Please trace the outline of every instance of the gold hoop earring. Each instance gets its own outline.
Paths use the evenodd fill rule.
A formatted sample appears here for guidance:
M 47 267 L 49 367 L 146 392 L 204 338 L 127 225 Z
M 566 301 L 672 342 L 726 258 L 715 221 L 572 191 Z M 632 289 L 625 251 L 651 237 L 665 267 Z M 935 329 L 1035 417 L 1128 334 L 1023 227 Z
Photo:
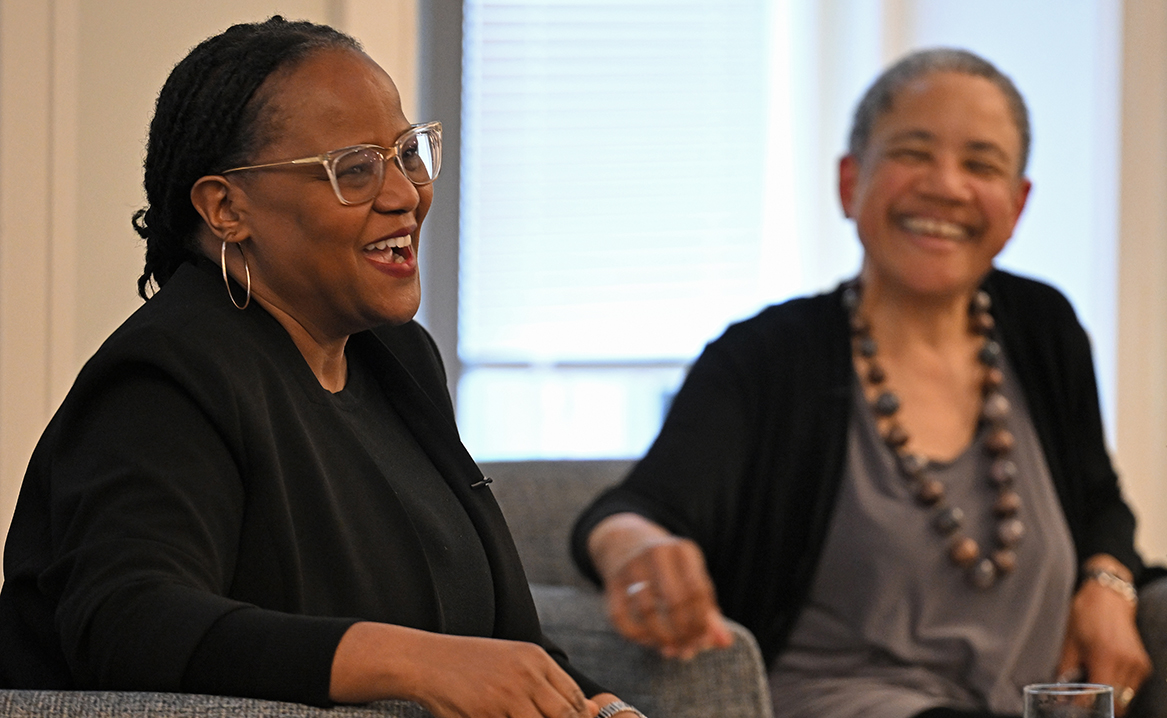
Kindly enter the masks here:
M 244 303 L 241 306 L 235 299 L 229 281 L 226 263 L 227 242 L 223 240 L 221 251 L 221 266 L 223 279 L 226 286 L 229 297 L 232 303 L 237 309 L 242 310 L 246 309 L 250 302 L 251 292 L 251 280 L 249 268 L 246 258 L 240 246 L 236 245 L 244 262 L 245 273 L 246 277 L 246 295 Z

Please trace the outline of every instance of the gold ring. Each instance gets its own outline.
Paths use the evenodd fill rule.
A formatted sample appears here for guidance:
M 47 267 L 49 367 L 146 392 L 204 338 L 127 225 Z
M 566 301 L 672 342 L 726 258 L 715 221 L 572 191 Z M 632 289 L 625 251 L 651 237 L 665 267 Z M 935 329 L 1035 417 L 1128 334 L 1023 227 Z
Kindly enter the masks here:
M 1121 688 L 1117 697 L 1118 702 L 1122 707 L 1126 707 L 1133 699 L 1135 695 L 1135 690 L 1131 687 L 1128 686 Z

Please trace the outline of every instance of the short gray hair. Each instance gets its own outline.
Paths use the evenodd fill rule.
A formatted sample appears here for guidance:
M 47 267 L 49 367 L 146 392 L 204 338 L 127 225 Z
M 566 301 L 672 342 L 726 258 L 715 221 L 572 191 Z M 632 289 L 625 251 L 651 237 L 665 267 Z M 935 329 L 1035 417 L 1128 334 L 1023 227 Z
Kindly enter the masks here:
M 895 97 L 902 88 L 914 80 L 935 72 L 952 72 L 985 78 L 998 87 L 1006 99 L 1021 141 L 1018 175 L 1024 175 L 1030 150 L 1031 136 L 1028 111 L 1024 99 L 1010 78 L 985 59 L 967 50 L 947 48 L 935 48 L 913 52 L 886 69 L 867 90 L 854 112 L 848 150 L 849 154 L 861 163 L 876 120 L 892 108 Z

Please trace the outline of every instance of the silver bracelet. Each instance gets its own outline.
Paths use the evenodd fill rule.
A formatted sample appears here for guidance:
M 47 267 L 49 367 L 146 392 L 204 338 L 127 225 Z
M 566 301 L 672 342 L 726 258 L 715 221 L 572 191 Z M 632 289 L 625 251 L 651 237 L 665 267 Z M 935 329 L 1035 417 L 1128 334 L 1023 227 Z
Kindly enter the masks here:
M 597 718 L 610 718 L 617 714 L 626 712 L 642 718 L 647 718 L 643 713 L 628 703 L 621 701 L 614 701 L 603 707 L 598 713 Z
M 1111 571 L 1099 568 L 1093 568 L 1083 571 L 1083 580 L 1094 580 L 1106 587 L 1120 594 L 1133 605 L 1138 606 L 1138 594 L 1133 584 Z

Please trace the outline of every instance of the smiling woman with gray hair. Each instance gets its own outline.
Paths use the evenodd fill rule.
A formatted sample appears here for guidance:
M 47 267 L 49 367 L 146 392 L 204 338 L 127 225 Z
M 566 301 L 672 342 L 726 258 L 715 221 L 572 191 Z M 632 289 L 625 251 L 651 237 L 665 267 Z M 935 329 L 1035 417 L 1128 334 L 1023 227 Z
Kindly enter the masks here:
M 721 611 L 755 632 L 769 666 L 775 716 L 828 718 L 988 716 L 1021 712 L 1023 685 L 1074 676 L 1113 685 L 1121 716 L 1152 668 L 1135 626 L 1135 585 L 1149 576 L 1133 546 L 1134 518 L 1122 498 L 1104 443 L 1089 342 L 1065 297 L 1046 285 L 995 269 L 993 261 L 1009 240 L 1028 198 L 1029 123 L 1024 101 L 1010 80 L 985 60 L 965 51 L 941 49 L 914 53 L 887 70 L 870 88 L 855 113 L 849 151 L 839 164 L 839 197 L 865 251 L 860 274 L 831 293 L 791 301 L 729 328 L 694 364 L 653 447 L 623 483 L 598 499 L 577 524 L 573 549 L 582 568 L 605 586 L 612 621 L 627 637 L 681 658 L 728 641 Z

